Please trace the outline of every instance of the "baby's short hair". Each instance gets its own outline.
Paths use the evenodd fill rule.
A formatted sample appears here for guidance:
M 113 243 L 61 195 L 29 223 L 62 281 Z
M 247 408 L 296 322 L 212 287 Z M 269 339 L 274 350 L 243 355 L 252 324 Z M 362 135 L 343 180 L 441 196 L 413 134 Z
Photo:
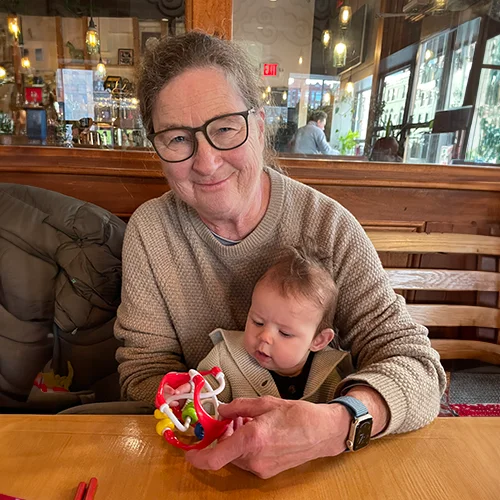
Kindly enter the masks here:
M 287 247 L 283 256 L 278 259 L 259 279 L 258 283 L 265 280 L 276 287 L 283 296 L 303 297 L 315 303 L 323 309 L 323 317 L 317 329 L 316 335 L 326 328 L 332 328 L 338 296 L 338 289 L 328 269 L 324 263 L 325 259 L 320 256 L 316 248 L 310 244 L 306 246 Z

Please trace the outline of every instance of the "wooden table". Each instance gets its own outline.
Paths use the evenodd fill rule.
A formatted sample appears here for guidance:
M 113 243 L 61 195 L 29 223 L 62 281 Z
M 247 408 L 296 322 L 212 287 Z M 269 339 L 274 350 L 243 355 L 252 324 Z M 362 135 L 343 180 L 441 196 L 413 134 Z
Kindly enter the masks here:
M 459 418 L 439 419 L 426 428 L 416 432 L 375 441 L 363 451 L 330 459 L 320 459 L 267 480 L 262 480 L 233 466 L 214 472 L 196 470 L 184 461 L 182 452 L 168 445 L 154 432 L 155 421 L 152 416 L 67 415 L 51 416 L 2 415 L 0 419 L 0 492 L 28 500 L 72 500 L 78 483 L 95 475 L 100 480 L 95 500 L 156 500 L 228 498 L 250 500 L 255 498 L 278 499 L 391 499 L 432 500 L 451 499 L 498 500 L 500 496 L 500 418 Z

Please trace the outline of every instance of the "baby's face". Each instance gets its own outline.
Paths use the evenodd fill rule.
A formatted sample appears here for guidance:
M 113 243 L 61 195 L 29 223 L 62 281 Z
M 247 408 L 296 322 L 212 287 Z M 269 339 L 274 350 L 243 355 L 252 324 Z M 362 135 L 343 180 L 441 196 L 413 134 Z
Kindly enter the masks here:
M 255 358 L 262 367 L 286 376 L 293 376 L 299 373 L 308 357 L 317 328 L 323 316 L 323 310 L 314 303 L 303 297 L 283 297 L 276 288 L 265 279 L 258 283 L 253 292 L 251 308 L 248 315 L 245 330 L 244 344 L 248 353 Z

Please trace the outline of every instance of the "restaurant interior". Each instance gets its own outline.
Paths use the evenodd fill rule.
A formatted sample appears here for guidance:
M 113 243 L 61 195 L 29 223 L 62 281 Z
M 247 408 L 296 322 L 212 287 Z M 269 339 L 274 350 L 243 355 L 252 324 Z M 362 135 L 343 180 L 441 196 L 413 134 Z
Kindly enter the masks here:
M 410 317 L 428 328 L 432 347 L 439 353 L 447 378 L 437 420 L 420 431 L 374 439 L 364 451 L 314 461 L 265 480 L 233 464 L 217 472 L 193 469 L 181 453 L 157 438 L 152 415 L 79 415 L 69 414 L 74 406 L 120 400 L 116 350 L 121 344 L 111 334 L 120 297 L 112 304 L 99 297 L 85 319 L 102 308 L 109 334 L 82 336 L 80 326 L 63 327 L 56 315 L 65 311 L 55 297 L 53 318 L 30 317 L 31 312 L 10 315 L 6 291 L 13 275 L 23 275 L 28 285 L 16 294 L 31 296 L 32 268 L 6 269 L 10 245 L 18 245 L 12 223 L 15 207 L 0 212 L 0 498 L 71 499 L 79 482 L 94 476 L 100 480 L 96 498 L 154 499 L 175 493 L 181 498 L 306 498 L 459 498 L 500 499 L 500 227 L 500 0 L 29 0 L 0 0 L 0 206 L 8 207 L 9 190 L 18 185 L 56 193 L 97 208 L 123 232 L 137 207 L 170 191 L 161 162 L 142 123 L 137 86 L 143 56 L 162 41 L 197 29 L 236 43 L 248 54 L 258 73 L 272 166 L 346 207 L 360 223 L 379 256 L 392 288 L 405 299 Z M 42 277 L 87 299 L 96 291 L 72 281 L 67 266 L 55 259 L 54 276 Z M 296 144 L 302 130 L 318 128 L 317 116 L 325 116 L 320 127 L 327 149 L 301 150 Z M 49 333 L 20 341 L 11 335 L 21 318 L 35 324 L 50 323 Z M 24 349 L 35 349 L 43 364 L 33 363 L 25 381 L 15 389 L 4 391 L 24 368 L 6 369 L 7 365 L 23 367 L 31 358 Z M 31 220 L 54 223 L 41 207 Z M 74 458 L 63 472 L 62 466 L 73 449 Z M 47 261 L 49 257 L 42 251 L 36 258 Z
M 500 152 L 496 146 L 500 132 L 497 112 L 500 96 L 500 33 L 497 1 L 448 0 L 385 3 L 353 1 L 339 9 L 336 2 L 282 2 L 259 0 L 249 7 L 247 2 L 236 0 L 233 5 L 233 39 L 248 51 L 261 73 L 262 97 L 268 125 L 273 128 L 275 149 L 280 155 L 291 153 L 290 142 L 297 129 L 305 125 L 312 111 L 321 110 L 328 114 L 325 130 L 328 142 L 340 155 L 354 159 L 376 159 L 381 142 L 392 145 L 396 149 L 390 160 L 407 163 L 456 164 L 499 164 Z M 186 26 L 183 2 L 152 2 L 136 0 L 125 4 L 107 1 L 69 3 L 55 0 L 44 3 L 26 0 L 0 10 L 0 145 L 42 145 L 127 150 L 147 150 L 151 146 L 143 133 L 136 94 L 136 73 L 143 51 L 156 39 L 185 32 Z

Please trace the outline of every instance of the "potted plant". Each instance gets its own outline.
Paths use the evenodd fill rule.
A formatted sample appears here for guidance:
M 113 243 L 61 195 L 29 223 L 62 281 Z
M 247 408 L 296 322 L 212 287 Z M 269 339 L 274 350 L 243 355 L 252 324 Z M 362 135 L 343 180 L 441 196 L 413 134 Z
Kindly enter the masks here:
M 393 134 L 392 122 L 390 118 L 389 118 L 386 124 L 385 131 L 385 136 L 378 139 L 377 140 L 374 145 L 370 156 L 370 160 L 375 161 L 401 161 L 401 158 L 398 153 L 399 149 L 399 144 L 396 138 Z
M 14 131 L 14 123 L 12 119 L 5 113 L 0 112 L 0 144 L 6 145 L 10 145 L 12 141 L 12 135 Z
M 360 138 L 359 137 L 359 131 L 352 132 L 354 131 L 349 130 L 345 135 L 339 136 L 340 152 L 341 155 L 351 155 L 357 143 L 356 139 Z

